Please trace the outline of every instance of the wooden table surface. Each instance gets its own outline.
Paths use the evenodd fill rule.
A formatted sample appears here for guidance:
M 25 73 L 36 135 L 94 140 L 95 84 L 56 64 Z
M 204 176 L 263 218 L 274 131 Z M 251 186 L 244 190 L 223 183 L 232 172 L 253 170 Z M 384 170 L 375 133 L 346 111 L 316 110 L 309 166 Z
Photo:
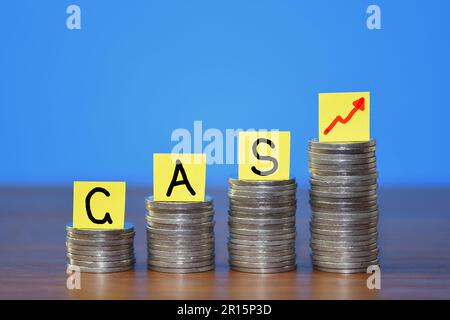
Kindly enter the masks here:
M 137 233 L 135 243 L 137 261 L 135 271 L 111 274 L 81 274 L 81 290 L 70 290 L 66 289 L 65 224 L 71 221 L 72 193 L 70 188 L 4 188 L 0 189 L 0 298 L 5 299 L 231 299 L 444 299 L 450 299 L 450 189 L 379 189 L 380 216 L 379 235 L 381 270 L 381 290 L 369 290 L 366 286 L 367 274 L 344 275 L 315 271 L 311 269 L 308 224 L 310 215 L 307 192 L 304 188 L 298 193 L 297 230 L 299 235 L 297 241 L 298 270 L 293 272 L 263 275 L 230 271 L 227 264 L 226 238 L 227 234 L 227 201 L 225 188 L 207 190 L 215 198 L 216 214 L 216 270 L 212 272 L 182 275 L 169 274 L 147 271 L 146 266 L 144 196 L 150 192 L 144 189 L 132 189 L 127 191 L 127 220 L 135 224 Z

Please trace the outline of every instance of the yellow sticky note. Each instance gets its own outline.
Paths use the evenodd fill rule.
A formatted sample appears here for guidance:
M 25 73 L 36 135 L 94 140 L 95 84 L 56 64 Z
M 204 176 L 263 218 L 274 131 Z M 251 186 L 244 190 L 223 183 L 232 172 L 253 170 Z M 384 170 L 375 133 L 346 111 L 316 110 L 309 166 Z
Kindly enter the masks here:
M 370 140 L 370 92 L 349 92 L 347 93 L 323 93 L 319 94 L 319 142 L 343 142 L 366 141 Z
M 206 154 L 154 154 L 153 159 L 153 173 L 154 183 L 153 187 L 154 201 L 204 201 L 205 196 L 206 176 Z
M 258 131 L 254 132 L 239 132 L 238 139 L 238 158 L 239 162 L 238 169 L 238 178 L 241 180 L 286 180 L 290 178 L 290 132 L 286 131 L 271 131 L 269 132 Z
M 123 229 L 125 216 L 125 195 L 126 189 L 125 182 L 87 182 L 75 181 L 73 192 L 73 224 L 74 228 L 92 229 Z

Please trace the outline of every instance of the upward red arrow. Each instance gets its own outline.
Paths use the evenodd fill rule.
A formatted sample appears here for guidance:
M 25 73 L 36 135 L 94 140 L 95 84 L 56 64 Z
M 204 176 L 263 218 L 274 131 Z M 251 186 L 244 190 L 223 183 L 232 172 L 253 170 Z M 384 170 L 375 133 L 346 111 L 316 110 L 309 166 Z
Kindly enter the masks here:
M 335 127 L 338 122 L 341 122 L 342 124 L 346 124 L 347 122 L 351 120 L 351 119 L 358 110 L 363 111 L 365 110 L 365 101 L 364 97 L 362 97 L 357 100 L 356 100 L 352 103 L 354 107 L 350 112 L 345 118 L 343 118 L 339 115 L 334 119 L 328 127 L 324 130 L 324 134 L 326 135 Z

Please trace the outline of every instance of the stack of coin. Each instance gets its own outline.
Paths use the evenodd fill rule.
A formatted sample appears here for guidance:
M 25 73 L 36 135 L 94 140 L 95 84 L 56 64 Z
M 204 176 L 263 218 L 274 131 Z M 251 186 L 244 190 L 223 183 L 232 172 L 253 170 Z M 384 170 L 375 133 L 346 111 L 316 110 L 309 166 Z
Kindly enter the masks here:
M 124 229 L 110 230 L 81 229 L 75 228 L 70 224 L 66 226 L 67 235 L 66 242 L 68 263 L 70 267 L 74 266 L 79 267 L 81 272 L 102 273 L 119 272 L 129 270 L 133 268 L 135 263 L 134 248 L 133 244 L 135 232 L 133 224 L 125 223 Z
M 229 194 L 229 229 L 230 233 L 228 246 L 229 252 L 229 260 L 231 269 L 242 272 L 261 273 L 273 273 L 290 271 L 296 268 L 295 240 L 296 236 L 295 218 L 296 208 L 296 190 L 297 186 L 295 179 L 274 181 L 256 181 L 229 179 L 230 187 Z
M 341 143 L 322 143 L 312 139 L 309 143 L 310 194 L 310 202 L 312 213 L 310 226 L 311 236 L 312 259 L 313 267 L 321 271 L 341 273 L 349 273 L 366 272 L 368 266 L 378 264 L 377 227 L 378 218 L 377 195 L 377 178 L 375 150 L 377 145 L 374 139 L 367 142 Z
M 209 271 L 215 269 L 214 216 L 213 199 L 207 195 L 204 202 L 162 202 L 154 201 L 152 197 L 146 198 L 147 220 L 148 268 L 151 270 L 170 273 L 189 273 Z

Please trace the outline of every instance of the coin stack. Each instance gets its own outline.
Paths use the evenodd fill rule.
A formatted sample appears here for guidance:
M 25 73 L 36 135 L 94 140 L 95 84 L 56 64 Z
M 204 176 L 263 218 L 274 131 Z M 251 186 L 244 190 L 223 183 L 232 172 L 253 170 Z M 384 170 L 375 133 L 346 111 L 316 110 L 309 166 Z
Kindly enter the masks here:
M 232 270 L 254 273 L 274 273 L 290 271 L 296 268 L 295 240 L 296 236 L 295 218 L 296 208 L 296 190 L 297 186 L 295 179 L 274 181 L 256 181 L 229 179 L 230 187 L 229 194 L 229 240 L 228 244 L 230 265 Z
M 152 196 L 145 199 L 147 213 L 147 234 L 148 256 L 148 268 L 151 270 L 170 273 L 189 273 L 209 271 L 215 269 L 214 216 L 213 199 L 207 195 L 204 202 L 162 202 L 154 201 Z
M 375 150 L 377 145 L 374 139 L 367 142 L 341 143 L 321 143 L 314 139 L 309 142 L 310 196 L 310 202 L 312 213 L 310 226 L 311 236 L 312 262 L 315 269 L 328 272 L 349 273 L 366 272 L 368 266 L 378 264 L 377 227 L 378 218 L 377 195 L 377 178 Z
M 70 224 L 66 226 L 67 236 L 66 241 L 67 255 L 69 267 L 78 266 L 81 272 L 100 273 L 105 273 L 126 271 L 132 269 L 135 263 L 134 248 L 133 244 L 135 232 L 133 224 L 125 223 L 124 229 L 108 230 L 82 229 L 75 228 Z

